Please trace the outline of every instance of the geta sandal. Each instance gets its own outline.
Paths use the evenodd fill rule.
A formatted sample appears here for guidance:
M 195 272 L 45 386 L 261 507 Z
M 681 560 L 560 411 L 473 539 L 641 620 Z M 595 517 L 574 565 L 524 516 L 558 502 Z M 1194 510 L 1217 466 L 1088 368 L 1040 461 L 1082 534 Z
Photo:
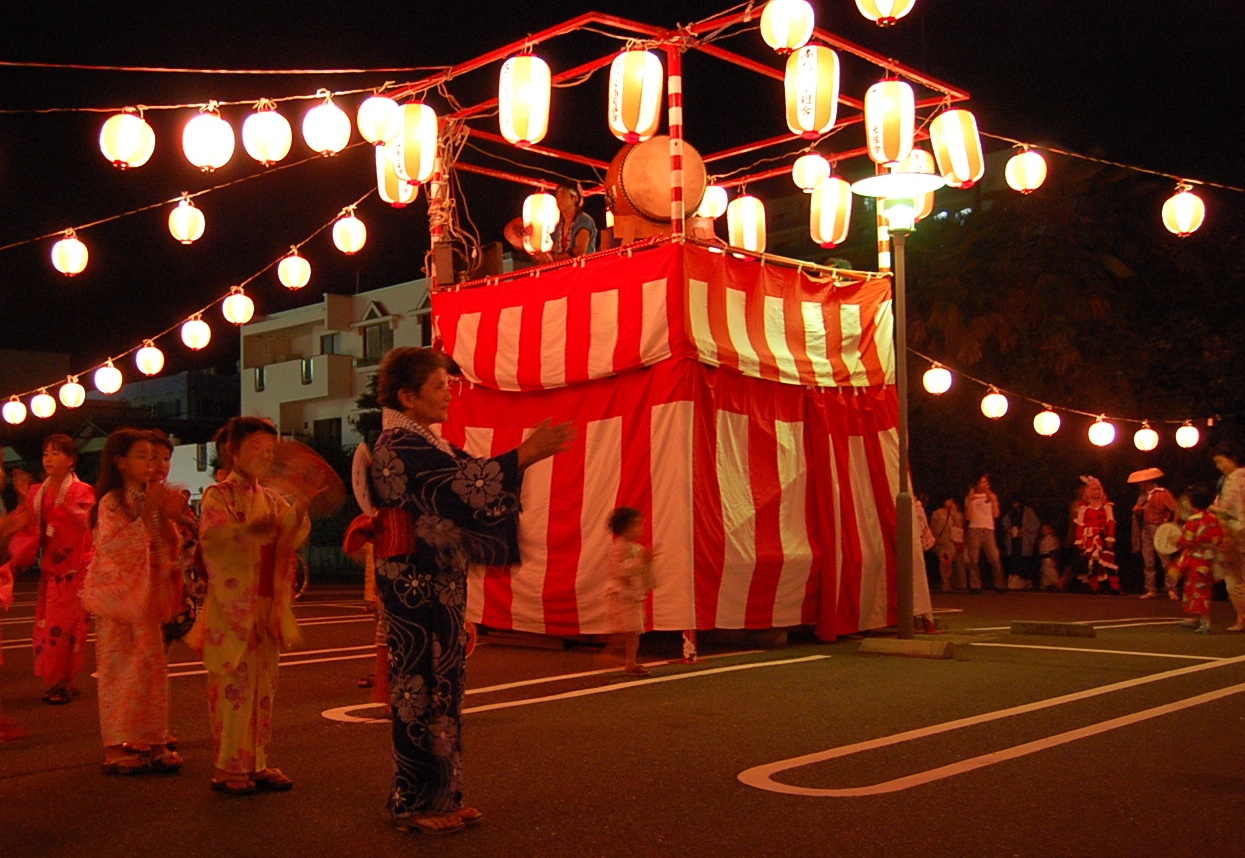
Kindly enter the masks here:
M 167 750 L 158 754 L 151 759 L 151 767 L 156 773 L 165 774 L 174 774 L 179 772 L 182 768 L 184 764 L 184 760 L 180 754 L 173 750 Z
M 464 822 L 457 813 L 444 813 L 396 818 L 393 823 L 395 828 L 400 831 L 414 831 L 419 833 L 440 834 L 454 833 L 462 830 L 466 827 Z
M 211 790 L 225 795 L 236 796 L 245 796 L 253 794 L 256 790 L 256 784 L 246 776 L 239 776 L 223 779 L 213 778 L 210 782 Z
M 143 774 L 149 771 L 151 767 L 149 761 L 145 758 L 134 756 L 104 762 L 101 769 L 105 775 L 128 776 Z
M 454 812 L 463 823 L 469 825 L 477 823 L 483 818 L 483 814 L 479 809 L 472 807 L 461 807 Z
M 278 792 L 291 790 L 295 782 L 278 769 L 267 768 L 251 774 L 251 779 L 258 790 L 268 792 Z
M 43 697 L 44 702 L 53 705 L 61 705 L 68 704 L 71 698 L 69 692 L 61 687 L 57 686 L 48 690 Z

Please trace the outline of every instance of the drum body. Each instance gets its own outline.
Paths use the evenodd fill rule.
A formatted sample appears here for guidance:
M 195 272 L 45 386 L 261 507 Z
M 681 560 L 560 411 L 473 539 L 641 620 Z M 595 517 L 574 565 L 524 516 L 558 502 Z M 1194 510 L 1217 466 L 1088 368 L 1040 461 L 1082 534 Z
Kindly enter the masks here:
M 624 244 L 639 238 L 670 233 L 671 180 L 669 136 L 657 135 L 641 143 L 624 146 L 614 157 L 606 174 L 604 186 L 608 201 L 615 216 L 615 231 Z M 706 171 L 701 155 L 689 144 L 683 143 L 683 196 L 685 213 L 693 213 L 699 205 L 706 185 Z

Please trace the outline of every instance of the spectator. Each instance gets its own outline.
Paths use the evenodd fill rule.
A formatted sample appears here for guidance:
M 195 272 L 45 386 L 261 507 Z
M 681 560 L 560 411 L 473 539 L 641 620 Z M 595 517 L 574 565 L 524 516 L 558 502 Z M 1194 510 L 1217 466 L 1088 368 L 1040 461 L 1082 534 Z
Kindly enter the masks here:
M 1062 591 L 1066 589 L 1070 575 L 1065 572 L 1061 573 L 1061 562 L 1060 543 L 1051 524 L 1042 524 L 1037 547 L 1040 562 L 1039 579 L 1039 586 L 1044 590 L 1057 590 Z
M 1004 545 L 1008 571 L 1008 589 L 1026 589 L 1037 584 L 1035 551 L 1041 525 L 1036 512 L 1019 498 L 1013 498 L 1002 518 L 1004 533 Z
M 1006 585 L 998 546 L 995 535 L 995 523 L 1000 515 L 1000 505 L 997 495 L 991 490 L 989 474 L 983 474 L 973 485 L 966 498 L 965 509 L 968 525 L 967 534 L 967 557 L 969 585 L 974 592 L 981 592 L 980 561 L 983 550 L 991 568 L 993 589 L 997 592 L 1006 592 Z
M 940 507 L 934 511 L 930 519 L 930 528 L 935 538 L 935 549 L 938 555 L 941 592 L 945 593 L 966 587 L 966 553 L 964 517 L 955 499 L 948 495 Z
M 1218 495 L 1212 508 L 1223 525 L 1222 565 L 1227 593 L 1237 613 L 1237 622 L 1228 629 L 1235 632 L 1245 631 L 1245 471 L 1241 450 L 1235 444 L 1223 443 L 1215 448 L 1213 458 L 1216 467 L 1223 475 Z

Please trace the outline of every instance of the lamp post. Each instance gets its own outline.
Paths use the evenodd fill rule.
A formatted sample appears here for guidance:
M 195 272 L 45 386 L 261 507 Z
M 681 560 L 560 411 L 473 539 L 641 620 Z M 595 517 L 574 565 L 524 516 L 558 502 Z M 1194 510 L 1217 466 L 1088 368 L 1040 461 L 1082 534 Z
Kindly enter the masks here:
M 876 198 L 886 227 L 893 240 L 894 259 L 895 375 L 898 406 L 897 434 L 898 438 L 898 492 L 895 499 L 897 528 L 896 545 L 896 589 L 899 637 L 904 640 L 913 638 L 914 506 L 910 488 L 907 403 L 906 322 L 906 270 L 905 247 L 907 237 L 913 232 L 921 198 L 946 183 L 938 174 L 890 172 L 876 175 L 854 183 L 851 188 L 856 194 Z

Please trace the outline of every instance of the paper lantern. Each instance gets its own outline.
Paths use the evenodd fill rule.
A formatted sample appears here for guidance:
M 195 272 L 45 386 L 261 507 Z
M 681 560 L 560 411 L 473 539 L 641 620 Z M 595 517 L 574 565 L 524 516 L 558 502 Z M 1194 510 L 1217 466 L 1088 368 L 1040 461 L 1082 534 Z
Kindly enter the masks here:
M 961 109 L 950 109 L 938 114 L 930 124 L 930 136 L 939 170 L 951 187 L 969 188 L 984 175 L 984 156 L 974 115 L 969 111 Z
M 524 248 L 528 253 L 548 253 L 553 249 L 552 234 L 560 215 L 553 195 L 542 192 L 530 195 L 525 198 L 522 210 L 522 220 L 525 230 L 523 242 Z
M 832 176 L 816 188 L 812 193 L 810 205 L 810 235 L 812 240 L 824 248 L 831 248 L 846 240 L 850 227 L 852 196 L 851 188 L 848 182 L 838 176 Z
M 100 392 L 106 395 L 114 394 L 122 387 L 122 375 L 109 358 L 105 364 L 96 370 L 93 377 L 95 386 Z
M 642 50 L 629 50 L 619 54 L 612 62 L 609 80 L 608 122 L 611 132 L 618 138 L 628 143 L 642 142 L 655 135 L 660 119 L 664 83 L 661 62 L 654 53 Z
M 935 363 L 923 374 L 923 385 L 926 391 L 934 395 L 942 395 L 950 389 L 953 380 L 951 372 L 941 365 Z
M 299 290 L 308 284 L 311 274 L 311 268 L 309 263 L 305 258 L 300 256 L 296 247 L 291 246 L 290 253 L 282 258 L 278 265 L 278 277 L 283 286 L 291 290 Z
M 211 330 L 209 325 L 203 321 L 200 314 L 195 314 L 181 325 L 181 338 L 184 344 L 192 350 L 201 350 L 209 344 L 211 337 Z
M 547 132 L 551 97 L 551 76 L 549 67 L 541 58 L 528 54 L 509 58 L 503 65 L 499 77 L 498 104 L 500 132 L 507 141 L 519 147 L 528 147 L 542 140 Z
M 22 423 L 26 419 L 27 413 L 27 408 L 15 394 L 4 405 L 2 411 L 3 417 L 6 422 L 15 425 Z
M 703 193 L 700 204 L 696 212 L 697 216 L 716 219 L 726 212 L 728 197 L 726 189 L 717 185 L 708 185 Z
M 353 206 L 344 212 L 333 224 L 332 235 L 334 243 L 340 251 L 347 255 L 354 255 L 366 244 L 367 232 L 365 224 L 354 215 Z
M 812 35 L 815 24 L 814 10 L 806 0 L 769 0 L 762 12 L 760 28 L 762 37 L 769 46 L 781 55 L 786 55 L 804 46 Z
M 78 376 L 67 376 L 66 382 L 62 384 L 58 392 L 58 397 L 62 405 L 71 409 L 80 407 L 85 400 L 85 390 L 78 380 Z
M 1047 177 L 1047 166 L 1043 157 L 1037 152 L 1026 149 L 1010 157 L 1005 168 L 1005 180 L 1010 187 L 1023 194 L 1028 194 L 1042 185 Z
M 983 414 L 990 419 L 999 419 L 1007 413 L 1008 407 L 1008 400 L 996 388 L 990 387 L 988 394 L 981 400 L 981 409 Z
M 765 207 L 761 200 L 751 195 L 742 195 L 729 202 L 727 213 L 729 245 L 756 253 L 764 253 L 766 245 L 766 222 Z
M 1186 186 L 1182 185 L 1178 188 L 1178 192 L 1164 203 L 1162 210 L 1162 218 L 1165 228 L 1180 237 L 1185 237 L 1200 228 L 1205 216 L 1205 207 L 1203 201 Z
M 305 142 L 314 151 L 324 156 L 332 156 L 344 149 L 349 142 L 351 131 L 351 122 L 347 114 L 333 103 L 331 93 L 327 90 L 321 89 L 316 94 L 324 98 L 324 102 L 307 111 L 302 122 L 302 131 Z
M 1059 429 L 1061 425 L 1061 420 L 1058 414 L 1046 407 L 1046 409 L 1036 415 L 1033 420 L 1034 431 L 1038 434 L 1047 437 L 1054 435 Z
M 255 105 L 255 111 L 244 120 L 242 127 L 242 137 L 244 148 L 249 156 L 266 167 L 282 160 L 288 155 L 292 144 L 292 131 L 289 121 L 277 111 L 275 102 L 263 98 Z
M 881 26 L 890 26 L 910 12 L 916 0 L 856 0 L 859 11 L 867 18 Z
M 1105 421 L 1104 417 L 1100 416 L 1089 428 L 1088 433 L 1089 440 L 1094 446 L 1103 447 L 1109 445 L 1116 439 L 1116 428 L 1112 423 Z
M 396 147 L 385 145 L 378 145 L 375 149 L 375 156 L 378 194 L 383 201 L 396 208 L 403 207 L 416 199 L 419 186 L 406 181 L 399 176 L 396 169 L 395 158 Z
M 236 325 L 243 325 L 250 321 L 254 313 L 254 303 L 245 293 L 241 286 L 232 286 L 229 294 L 222 303 L 222 313 L 229 322 Z
M 811 194 L 816 188 L 830 177 L 832 170 L 830 163 L 822 155 L 815 153 L 809 153 L 802 156 L 795 161 L 792 168 L 792 178 L 795 184 L 805 193 Z
M 203 235 L 205 227 L 205 221 L 203 213 L 191 201 L 187 195 L 183 193 L 183 198 L 179 203 L 170 213 L 168 221 L 170 234 L 181 243 L 187 245 L 192 243 Z
M 392 99 L 377 93 L 363 101 L 357 111 L 356 124 L 361 136 L 368 142 L 374 145 L 384 145 L 394 138 L 402 131 L 402 111 L 400 106 Z
M 434 110 L 425 104 L 415 102 L 402 105 L 402 131 L 387 145 L 394 146 L 393 161 L 395 171 L 402 180 L 415 184 L 427 182 L 434 172 L 437 151 L 438 120 Z
M 1158 433 L 1149 426 L 1148 422 L 1144 421 L 1142 427 L 1134 435 L 1134 444 L 1137 449 L 1143 452 L 1148 452 L 1153 450 L 1157 447 L 1159 439 Z
M 111 116 L 103 125 L 100 135 L 100 148 L 106 159 L 116 167 L 123 169 L 141 166 L 147 162 L 154 152 L 155 138 L 153 128 L 133 109 Z
M 159 373 L 164 365 L 164 356 L 161 350 L 155 346 L 151 339 L 143 340 L 143 346 L 136 352 L 135 357 L 136 366 L 144 375 L 153 376 Z
M 839 96 L 840 76 L 838 55 L 829 48 L 818 46 L 806 46 L 788 56 L 784 79 L 786 118 L 790 131 L 807 139 L 814 139 L 830 130 L 835 124 Z
M 78 239 L 73 229 L 67 229 L 64 234 L 63 238 L 54 243 L 51 253 L 52 262 L 56 269 L 67 276 L 72 277 L 82 272 L 86 267 L 89 255 L 87 247 Z
M 224 166 L 232 157 L 235 147 L 235 137 L 232 127 L 220 117 L 212 102 L 184 126 L 182 138 L 183 152 L 188 161 L 202 171 L 209 172 Z
M 937 171 L 936 163 L 932 154 L 919 147 L 914 147 L 905 158 L 901 159 L 894 167 L 895 172 L 935 175 Z M 931 191 L 920 195 L 916 200 L 917 208 L 915 215 L 915 221 L 919 221 L 930 215 L 933 211 L 935 203 L 935 193 Z
M 904 81 L 893 79 L 886 79 L 873 84 L 866 92 L 864 103 L 864 122 L 868 152 L 872 160 L 879 164 L 890 165 L 905 158 L 912 149 L 915 125 L 915 97 L 912 87 Z
M 45 388 L 41 388 L 31 401 L 30 409 L 33 414 L 41 419 L 46 419 L 52 416 L 55 412 L 57 406 L 54 398 L 48 394 Z
M 1181 447 L 1186 449 L 1191 448 L 1197 445 L 1200 439 L 1200 434 L 1197 428 L 1193 426 L 1187 420 L 1182 426 L 1178 428 L 1175 435 L 1177 444 Z

